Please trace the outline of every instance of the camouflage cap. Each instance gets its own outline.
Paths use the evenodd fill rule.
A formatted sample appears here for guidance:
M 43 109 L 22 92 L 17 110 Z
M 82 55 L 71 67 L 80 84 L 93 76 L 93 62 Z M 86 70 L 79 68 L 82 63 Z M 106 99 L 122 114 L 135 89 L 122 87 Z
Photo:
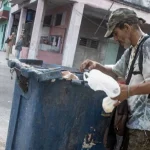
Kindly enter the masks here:
M 112 35 L 113 31 L 118 23 L 119 23 L 125 20 L 132 19 L 132 21 L 135 21 L 135 23 L 138 23 L 138 18 L 136 13 L 132 10 L 125 8 L 120 8 L 112 12 L 109 18 L 107 25 L 107 31 L 104 37 L 109 38 L 110 38 L 114 35 Z

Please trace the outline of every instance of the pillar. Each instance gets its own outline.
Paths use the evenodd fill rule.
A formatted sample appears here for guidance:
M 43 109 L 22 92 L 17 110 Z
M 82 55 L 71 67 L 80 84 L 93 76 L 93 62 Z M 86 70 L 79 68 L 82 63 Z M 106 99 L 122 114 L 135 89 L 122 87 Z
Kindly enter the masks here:
M 74 58 L 76 50 L 78 38 L 79 37 L 79 33 L 82 19 L 84 10 L 84 4 L 80 3 L 75 3 L 73 7 L 70 21 L 67 33 L 66 41 L 65 41 L 63 57 L 62 64 L 64 66 L 72 67 L 73 65 Z
M 5 42 L 6 40 L 9 36 L 10 36 L 13 24 L 14 20 L 14 15 L 10 13 L 9 16 L 9 18 L 6 31 L 5 36 Z
M 24 24 L 25 24 L 27 12 L 27 9 L 23 8 L 21 10 L 19 22 L 18 29 L 16 37 L 16 42 L 17 42 L 19 38 L 22 33 L 23 27 L 22 29 L 23 25 Z
M 36 59 L 36 55 L 37 55 L 40 38 L 41 32 L 42 27 L 45 13 L 46 7 L 46 2 L 48 1 L 44 0 L 38 0 L 36 12 L 35 17 L 33 28 L 31 39 L 29 50 L 28 58 L 31 59 Z

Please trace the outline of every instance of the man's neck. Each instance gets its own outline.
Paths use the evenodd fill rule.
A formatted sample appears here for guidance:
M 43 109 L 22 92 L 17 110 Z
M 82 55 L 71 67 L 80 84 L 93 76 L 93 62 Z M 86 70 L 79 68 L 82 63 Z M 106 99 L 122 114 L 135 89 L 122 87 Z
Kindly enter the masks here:
M 139 39 L 146 33 L 142 32 L 142 30 L 138 30 L 134 32 L 132 37 L 132 41 L 131 39 L 132 43 L 131 41 L 133 47 L 135 47 L 137 44 L 139 40 Z

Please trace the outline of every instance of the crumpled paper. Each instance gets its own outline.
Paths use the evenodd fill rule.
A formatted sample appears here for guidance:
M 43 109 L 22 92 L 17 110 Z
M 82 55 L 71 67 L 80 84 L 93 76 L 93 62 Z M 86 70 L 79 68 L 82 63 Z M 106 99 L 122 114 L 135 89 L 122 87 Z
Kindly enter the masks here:
M 62 78 L 68 80 L 79 80 L 79 78 L 74 74 L 68 71 L 62 71 Z

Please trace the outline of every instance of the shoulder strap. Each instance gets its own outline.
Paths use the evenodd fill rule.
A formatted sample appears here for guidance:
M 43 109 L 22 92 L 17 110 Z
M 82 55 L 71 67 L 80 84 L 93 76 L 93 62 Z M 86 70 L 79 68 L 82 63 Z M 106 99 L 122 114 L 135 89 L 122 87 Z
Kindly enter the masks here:
M 143 50 L 140 51 L 140 55 L 139 58 L 140 56 L 139 60 L 140 58 L 139 66 L 140 72 L 133 72 L 134 68 L 134 65 L 136 60 L 141 46 L 143 46 L 143 44 L 150 36 L 145 36 L 138 46 L 136 51 L 135 56 L 130 67 L 130 68 L 127 79 L 126 80 L 126 84 L 128 85 L 131 79 L 132 75 L 133 74 L 137 74 L 142 73 L 143 68 L 142 63 L 143 65 L 143 53 L 141 51 Z M 142 53 L 142 56 L 141 54 Z
M 139 62 L 138 62 L 140 74 L 144 74 L 142 73 L 143 71 L 143 50 L 141 50 L 139 54 Z M 143 46 L 142 45 L 142 47 L 143 47 Z

